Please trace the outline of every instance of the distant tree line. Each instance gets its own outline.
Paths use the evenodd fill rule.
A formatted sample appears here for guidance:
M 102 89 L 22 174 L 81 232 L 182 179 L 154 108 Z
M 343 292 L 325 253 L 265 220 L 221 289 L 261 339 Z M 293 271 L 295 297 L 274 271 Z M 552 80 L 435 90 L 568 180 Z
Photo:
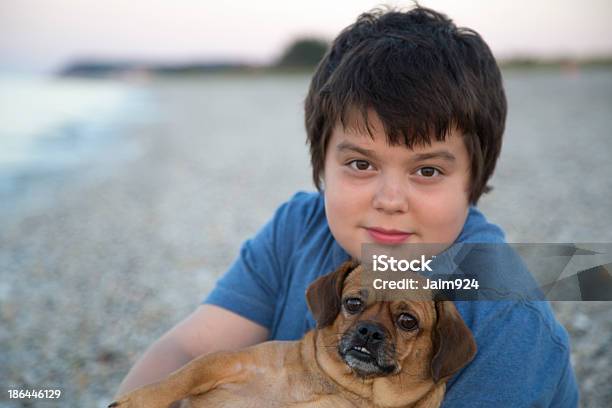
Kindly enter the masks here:
M 328 46 L 328 42 L 315 38 L 305 38 L 303 39 L 299 39 L 293 42 L 287 47 L 277 63 L 277 67 L 298 68 L 314 68 L 320 61 L 327 50 Z
M 220 61 L 210 62 L 192 62 L 176 64 L 164 64 L 142 61 L 113 61 L 101 59 L 85 59 L 74 61 L 60 70 L 59 74 L 63 76 L 76 76 L 99 77 L 129 75 L 136 73 L 144 73 L 163 76 L 176 76 L 218 73 L 231 73 L 262 72 L 282 70 L 299 71 L 312 71 L 326 52 L 328 44 L 325 40 L 314 38 L 300 38 L 289 44 L 278 60 L 267 66 L 254 66 L 250 64 Z

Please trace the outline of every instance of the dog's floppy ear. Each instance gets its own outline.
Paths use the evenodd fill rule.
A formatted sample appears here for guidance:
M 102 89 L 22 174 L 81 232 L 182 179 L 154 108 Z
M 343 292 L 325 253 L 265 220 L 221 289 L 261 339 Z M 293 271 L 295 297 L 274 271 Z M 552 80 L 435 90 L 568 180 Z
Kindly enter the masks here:
M 348 274 L 360 264 L 354 260 L 350 260 L 345 262 L 335 271 L 320 277 L 309 286 L 306 292 L 307 303 L 317 324 L 317 328 L 321 328 L 332 324 L 340 311 L 341 305 L 341 299 L 343 283 Z
M 470 330 L 466 325 L 451 301 L 435 301 L 435 305 L 437 314 L 437 320 L 435 328 L 432 335 L 433 347 L 433 357 L 431 363 L 431 369 L 432 377 L 436 383 L 443 378 L 448 378 L 459 370 L 472 360 L 477 350 L 476 344 Z

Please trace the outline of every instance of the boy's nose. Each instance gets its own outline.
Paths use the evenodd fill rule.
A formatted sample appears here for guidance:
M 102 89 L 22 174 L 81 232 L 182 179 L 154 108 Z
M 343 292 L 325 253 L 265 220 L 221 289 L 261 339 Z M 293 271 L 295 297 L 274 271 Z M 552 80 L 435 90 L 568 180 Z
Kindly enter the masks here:
M 392 176 L 381 180 L 379 187 L 377 190 L 372 203 L 375 209 L 389 213 L 405 212 L 408 211 L 408 198 L 405 189 L 406 188 L 400 180 L 395 180 Z

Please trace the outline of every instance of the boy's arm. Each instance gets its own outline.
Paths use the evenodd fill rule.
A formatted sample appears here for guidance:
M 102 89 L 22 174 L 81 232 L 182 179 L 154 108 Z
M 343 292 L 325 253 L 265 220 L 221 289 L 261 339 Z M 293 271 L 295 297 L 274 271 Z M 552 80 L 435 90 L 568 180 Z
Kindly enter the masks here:
M 201 355 L 223 350 L 234 350 L 252 345 L 266 340 L 268 336 L 268 329 L 228 310 L 212 305 L 200 305 L 191 315 L 164 334 L 160 339 L 153 343 L 132 368 L 121 384 L 114 399 L 134 389 L 161 380 L 193 359 Z

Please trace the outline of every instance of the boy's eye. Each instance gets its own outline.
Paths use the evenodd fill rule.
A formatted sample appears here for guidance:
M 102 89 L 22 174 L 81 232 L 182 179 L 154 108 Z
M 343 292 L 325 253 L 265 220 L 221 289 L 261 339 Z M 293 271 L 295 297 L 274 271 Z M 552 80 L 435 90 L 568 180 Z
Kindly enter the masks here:
M 348 163 L 348 165 L 352 168 L 356 170 L 363 171 L 367 170 L 371 168 L 371 166 L 369 162 L 365 160 L 354 160 Z
M 434 177 L 436 172 L 439 173 L 441 172 L 437 169 L 433 167 L 421 167 L 416 173 L 421 172 L 420 176 L 421 175 L 424 177 L 429 178 Z

